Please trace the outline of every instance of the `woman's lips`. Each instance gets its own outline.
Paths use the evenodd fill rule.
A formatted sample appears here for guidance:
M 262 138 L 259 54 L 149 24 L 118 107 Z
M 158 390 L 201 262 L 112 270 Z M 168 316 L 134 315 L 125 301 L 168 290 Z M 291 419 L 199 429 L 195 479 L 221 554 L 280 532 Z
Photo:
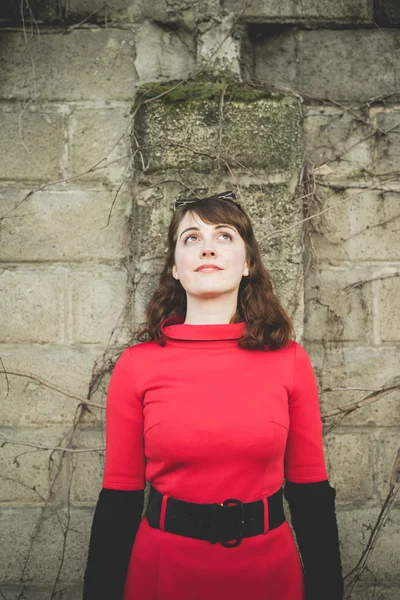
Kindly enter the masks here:
M 217 271 L 221 270 L 221 269 L 213 267 L 208 267 L 200 269 L 196 272 L 210 272 Z

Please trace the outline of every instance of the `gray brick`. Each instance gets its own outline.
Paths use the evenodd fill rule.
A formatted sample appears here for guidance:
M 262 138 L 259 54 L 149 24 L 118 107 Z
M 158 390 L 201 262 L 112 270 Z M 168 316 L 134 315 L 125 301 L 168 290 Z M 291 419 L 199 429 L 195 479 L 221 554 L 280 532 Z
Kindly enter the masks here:
M 112 215 L 108 227 L 107 222 L 116 192 L 103 190 L 91 191 L 90 190 L 48 191 L 36 192 L 23 202 L 19 202 L 29 194 L 29 190 L 3 187 L 0 192 L 1 213 L 7 215 L 2 222 L 0 232 L 0 255 L 3 261 L 24 261 L 28 258 L 33 261 L 85 261 L 93 259 L 107 261 L 121 259 L 127 253 L 124 232 L 126 224 L 126 214 L 129 210 L 131 199 L 128 190 L 121 191 L 112 209 Z
M 2 133 L 2 142 L 0 146 L 0 179 L 33 180 L 48 181 L 61 179 L 61 160 L 64 144 L 62 128 L 63 128 L 63 117 L 54 110 L 30 104 L 24 110 L 22 106 L 18 109 L 14 106 L 0 105 L 0 129 Z
M 309 340 L 342 341 L 358 341 L 364 343 L 373 343 L 373 331 L 372 308 L 373 301 L 372 284 L 367 282 L 372 279 L 372 272 L 367 268 L 352 268 L 323 268 L 316 267 L 308 272 L 305 282 L 305 338 Z
M 135 39 L 136 54 L 135 69 L 141 82 L 171 79 L 184 79 L 196 70 L 194 41 L 193 36 L 187 35 L 183 29 L 178 31 L 168 30 L 152 22 L 143 22 L 137 32 Z
M 71 502 L 74 505 L 87 505 L 91 506 L 96 504 L 101 488 L 104 466 L 104 451 L 92 451 L 73 455 L 75 469 L 72 487 Z M 104 420 L 102 430 L 94 430 L 80 429 L 77 433 L 75 443 L 81 448 L 105 448 L 105 437 Z
M 388 132 L 387 135 L 378 135 L 372 140 L 371 159 L 374 174 L 379 175 L 391 175 L 395 178 L 398 171 L 400 150 L 400 107 L 394 107 L 391 109 L 380 109 L 372 108 L 370 112 L 375 121 L 377 126 Z
M 377 585 L 358 585 L 352 592 L 351 596 L 352 600 L 397 600 L 400 596 L 400 586 L 394 585 Z
M 62 452 L 55 451 L 52 456 L 52 450 L 40 450 L 29 446 L 15 444 L 11 442 L 24 442 L 41 446 L 59 446 L 68 429 L 54 426 L 45 428 L 0 428 L 0 435 L 1 443 L 4 439 L 12 441 L 3 446 L 0 451 L 0 477 L 2 482 L 0 488 L 0 502 L 12 505 L 23 503 L 33 505 L 38 504 L 43 505 L 45 499 L 49 498 L 51 486 L 62 460 Z M 52 489 L 51 504 L 59 504 L 63 497 L 66 472 L 64 463 L 61 471 Z
M 395 342 L 400 340 L 400 272 L 397 271 L 394 277 L 380 281 L 380 289 L 379 293 L 380 303 L 380 333 L 382 341 Z
M 134 36 L 131 30 L 103 29 L 76 29 L 65 35 L 33 35 L 28 38 L 28 52 L 22 33 L 2 32 L 2 59 L 0 65 L 2 76 L 0 84 L 0 98 L 25 98 L 35 93 L 34 81 L 38 96 L 50 100 L 76 100 L 105 99 L 109 101 L 117 99 L 132 99 L 136 77 L 134 65 L 135 54 L 134 47 Z M 36 67 L 33 74 L 32 61 Z
M 330 483 L 336 490 L 336 505 L 350 503 L 355 507 L 360 507 L 373 497 L 373 468 L 372 439 L 370 433 L 330 433 L 324 440 L 324 449 Z
M 365 138 L 375 130 L 356 119 L 356 112 L 343 110 L 339 108 L 319 106 L 305 107 L 305 115 L 304 126 L 306 147 L 305 152 L 306 161 L 313 166 L 319 167 L 323 165 L 329 168 L 329 178 L 345 178 L 350 177 L 360 179 L 364 174 L 375 171 L 374 162 L 371 157 L 371 147 L 375 141 Z M 319 172 L 318 179 L 322 179 Z
M 396 48 L 399 39 L 400 33 L 395 31 L 385 31 L 377 30 L 350 30 L 338 31 L 334 30 L 308 31 L 300 34 L 301 43 L 300 58 L 300 71 L 299 88 L 311 96 L 328 97 L 338 100 L 359 101 L 386 94 L 392 93 L 396 90 L 399 73 L 398 60 L 396 64 Z
M 175 169 L 180 170 L 184 169 L 207 174 L 212 170 L 227 170 L 226 163 L 230 165 L 235 172 L 251 166 L 251 172 L 273 173 L 292 172 L 299 169 L 301 156 L 300 111 L 298 101 L 294 98 L 246 88 L 235 88 L 233 97 L 224 84 L 200 84 L 195 83 L 180 87 L 178 91 L 159 101 L 153 101 L 142 107 L 138 116 L 138 129 L 144 160 L 147 166 L 147 173 Z M 221 97 L 226 94 L 223 123 L 220 119 Z M 158 93 L 168 88 L 160 85 L 152 94 Z M 137 167 L 141 168 L 140 160 Z
M 328 178 L 345 178 L 350 177 L 358 180 L 362 177 L 384 175 L 389 188 L 395 178 L 400 150 L 399 134 L 400 128 L 400 110 L 395 106 L 390 108 L 372 107 L 366 114 L 351 108 L 345 109 L 320 106 L 309 106 L 305 111 L 306 156 L 307 162 L 318 167 L 322 165 L 329 168 L 327 172 Z M 370 127 L 357 119 L 358 115 L 371 123 Z M 376 131 L 375 126 L 380 128 L 386 135 Z
M 24 585 L 23 589 L 21 592 L 18 586 L 6 586 L 2 585 L 1 589 L 6 600 L 49 600 L 52 590 L 52 586 L 44 587 L 46 586 L 32 586 Z M 67 589 L 57 591 L 57 600 L 72 600 L 72 596 L 68 595 L 72 592 Z M 78 596 L 76 596 L 76 600 L 78 600 Z M 71 590 L 73 589 L 71 585 Z M 80 596 L 79 600 L 81 600 Z
M 400 247 L 398 231 L 398 193 L 375 190 L 352 187 L 344 191 L 336 191 L 329 188 L 318 188 L 318 196 L 321 201 L 318 211 L 323 211 L 322 216 L 313 219 L 314 230 L 311 235 L 312 242 L 319 261 L 335 265 L 339 264 L 344 261 L 395 261 L 400 259 Z
M 115 343 L 123 343 L 129 339 L 129 333 L 125 319 L 125 309 L 129 301 L 127 291 L 127 274 L 122 271 L 104 271 L 76 271 L 70 274 L 70 297 L 72 321 L 70 324 L 72 336 L 74 343 L 107 344 L 112 338 Z
M 372 22 L 372 2 L 369 0 L 340 0 L 333 3 L 328 0 L 304 0 L 300 3 L 296 0 L 292 0 L 283 2 L 279 0 L 254 0 L 244 13 L 242 19 L 247 21 L 264 22 L 285 22 L 310 21 L 344 23 L 365 23 Z M 224 0 L 223 5 L 227 10 L 231 10 L 238 13 L 243 10 L 244 5 L 241 0 Z
M 69 523 L 67 509 L 58 509 L 56 515 L 53 510 L 46 510 L 44 518 L 41 522 L 38 534 L 34 538 L 33 547 L 24 576 L 33 585 L 37 584 L 42 585 L 54 583 L 63 554 L 64 529 L 68 526 L 68 531 L 63 565 L 60 575 L 60 582 L 81 583 L 85 567 L 91 526 L 93 518 L 93 509 L 79 510 L 71 510 Z M 30 537 L 34 532 L 40 516 L 40 509 L 5 509 L 0 511 L 0 531 L 2 539 L 0 546 L 0 558 L 3 569 L 3 584 L 12 584 L 19 580 L 25 561 L 28 556 Z
M 103 349 L 89 346 L 65 346 L 26 344 L 1 344 L 0 353 L 5 371 L 18 371 L 49 382 L 60 388 L 83 398 L 87 397 L 92 373 L 96 361 L 100 356 Z M 66 396 L 28 377 L 8 374 L 8 382 L 4 376 L 0 378 L 0 396 L 2 400 L 2 425 L 10 427 L 17 426 L 42 426 L 46 424 L 72 424 L 79 401 Z M 93 402 L 102 403 L 104 399 L 104 390 L 97 390 L 96 399 L 92 398 Z M 97 416 L 101 411 L 97 409 L 92 409 Z
M 322 344 L 307 342 L 305 346 L 309 352 L 312 363 L 315 369 L 319 385 L 322 414 L 337 408 L 346 406 L 362 399 L 374 391 L 394 385 L 398 378 L 398 357 L 391 347 L 364 347 L 352 348 L 346 345 L 334 346 L 324 348 Z M 395 426 L 400 425 L 400 392 L 397 391 L 369 405 L 358 409 L 348 416 L 340 423 L 344 426 L 361 425 L 375 426 Z M 327 423 L 332 424 L 332 418 Z
M 6 269 L 0 270 L 0 295 L 2 299 L 2 309 L 0 313 L 0 342 L 44 342 L 59 343 L 64 340 L 64 308 L 63 297 L 64 289 L 63 274 L 48 270 L 38 269 L 21 269 L 16 270 Z
M 384 431 L 386 432 L 376 432 L 374 436 L 376 440 L 377 456 L 375 480 L 377 491 L 381 500 L 383 502 L 389 493 L 390 483 L 394 463 L 400 444 L 400 431 L 394 432 Z M 396 504 L 400 506 L 400 498 L 398 495 L 396 502 Z
M 86 181 L 101 181 L 118 184 L 122 183 L 124 176 L 129 178 L 130 169 L 129 164 L 132 159 L 132 150 L 129 140 L 132 117 L 129 113 L 128 108 L 111 108 L 106 110 L 77 110 L 70 116 L 69 143 L 69 171 L 68 176 L 74 176 L 82 174 L 75 182 Z M 94 168 L 89 174 L 85 172 Z
M 308 97 L 334 99 L 340 101 L 353 101 L 358 102 L 387 94 L 392 94 L 397 90 L 400 77 L 398 40 L 400 33 L 395 30 L 375 30 L 371 29 L 339 30 L 324 29 L 293 32 L 289 31 L 275 36 L 256 37 L 253 42 L 254 64 L 254 78 L 269 86 L 279 87 L 283 84 Z M 283 48 L 279 60 L 273 56 Z
M 392 510 L 388 518 L 387 524 L 377 542 L 368 562 L 369 571 L 364 571 L 362 576 L 361 583 L 368 583 L 398 584 L 399 577 L 397 551 L 400 541 L 400 510 Z M 354 568 L 363 551 L 370 534 L 370 529 L 375 523 L 379 515 L 380 507 L 369 509 L 349 511 L 339 511 L 338 516 L 339 537 L 341 541 L 343 572 L 347 573 Z

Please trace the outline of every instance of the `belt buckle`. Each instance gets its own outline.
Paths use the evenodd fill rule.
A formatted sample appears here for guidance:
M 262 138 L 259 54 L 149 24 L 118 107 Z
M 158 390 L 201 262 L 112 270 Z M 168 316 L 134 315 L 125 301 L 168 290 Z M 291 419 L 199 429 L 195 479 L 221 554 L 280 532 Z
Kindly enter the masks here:
M 237 539 L 233 542 L 223 541 L 220 542 L 222 546 L 227 547 L 237 547 L 241 542 L 243 538 L 244 520 L 244 510 L 243 503 L 238 499 L 230 498 L 232 499 L 227 499 L 219 506 L 228 506 L 229 503 L 234 503 L 234 505 L 240 505 L 241 509 L 240 518 L 240 526 L 239 535 Z M 219 505 L 215 505 L 215 507 L 217 506 Z M 214 514 L 216 514 L 216 510 Z

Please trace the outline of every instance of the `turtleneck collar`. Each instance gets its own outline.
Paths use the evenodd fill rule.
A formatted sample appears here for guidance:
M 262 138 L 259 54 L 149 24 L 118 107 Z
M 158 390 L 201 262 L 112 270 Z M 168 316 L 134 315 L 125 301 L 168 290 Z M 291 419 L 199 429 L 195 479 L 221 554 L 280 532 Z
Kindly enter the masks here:
M 197 341 L 201 342 L 214 341 L 231 340 L 230 344 L 237 345 L 237 341 L 242 335 L 246 327 L 246 322 L 242 321 L 237 323 L 223 324 L 184 324 L 185 316 L 181 315 L 173 315 L 164 319 L 161 326 L 161 330 L 168 340 L 185 341 Z

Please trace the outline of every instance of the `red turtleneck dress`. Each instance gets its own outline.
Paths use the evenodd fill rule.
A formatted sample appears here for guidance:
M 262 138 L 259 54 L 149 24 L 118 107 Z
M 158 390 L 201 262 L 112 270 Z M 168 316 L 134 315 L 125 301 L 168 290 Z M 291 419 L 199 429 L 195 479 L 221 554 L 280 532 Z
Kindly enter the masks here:
M 125 350 L 117 362 L 109 387 L 106 414 L 106 454 L 103 487 L 116 490 L 144 490 L 146 479 L 161 492 L 182 500 L 199 503 L 221 503 L 229 497 L 249 502 L 271 495 L 283 486 L 284 479 L 296 483 L 320 482 L 327 479 L 322 438 L 322 426 L 316 380 L 307 352 L 296 342 L 289 342 L 285 348 L 273 351 L 240 349 L 237 344 L 246 323 L 193 325 L 183 323 L 185 317 L 168 317 L 161 326 L 168 341 L 163 348 L 155 341 L 142 342 Z M 270 531 L 243 540 L 238 547 L 230 548 L 152 528 L 143 516 L 133 545 L 125 585 L 124 600 L 229 600 L 243 598 L 247 600 L 304 600 L 303 565 L 288 521 Z

